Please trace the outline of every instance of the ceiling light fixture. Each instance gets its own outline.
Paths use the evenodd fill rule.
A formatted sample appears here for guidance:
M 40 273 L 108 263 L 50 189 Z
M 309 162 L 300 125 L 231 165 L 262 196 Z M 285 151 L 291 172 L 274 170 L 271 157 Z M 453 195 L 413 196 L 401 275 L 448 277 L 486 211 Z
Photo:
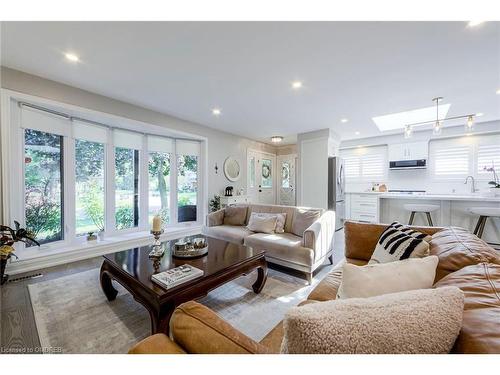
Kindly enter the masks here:
M 343 118 L 339 121 L 341 121 L 341 123 L 347 123 L 348 121 L 348 119 L 347 118 Z
M 357 131 L 356 130 L 355 135 L 360 135 L 360 133 L 361 132 Z
M 271 142 L 274 143 L 281 143 L 283 141 L 283 137 L 281 136 L 272 136 L 271 138 Z
M 473 130 L 474 124 L 474 119 L 472 115 L 470 115 L 467 120 L 466 124 L 465 125 L 465 131 L 469 131 Z
M 303 84 L 301 81 L 296 81 L 292 82 L 292 88 L 294 89 L 298 89 L 302 88 Z
M 213 108 L 212 110 L 212 114 L 216 116 L 219 116 L 221 114 L 221 110 L 218 108 Z
M 496 92 L 497 95 L 500 95 L 500 90 L 499 88 Z
M 443 100 L 443 97 L 437 97 L 432 99 L 436 104 L 436 120 L 413 123 L 405 125 L 405 139 L 411 136 L 411 134 L 407 137 L 407 129 L 422 125 L 433 124 L 433 135 L 440 135 L 442 131 L 443 123 L 450 120 L 467 119 L 466 127 L 468 131 L 472 130 L 474 122 L 474 118 L 478 114 L 470 114 L 458 116 L 439 118 L 440 113 L 439 110 L 439 102 Z
M 66 59 L 72 62 L 78 62 L 80 61 L 78 56 L 76 54 L 70 53 L 65 53 L 65 55 Z
M 474 20 L 476 21 L 469 21 L 468 23 L 468 27 L 475 27 L 480 25 L 486 21 L 480 21 Z

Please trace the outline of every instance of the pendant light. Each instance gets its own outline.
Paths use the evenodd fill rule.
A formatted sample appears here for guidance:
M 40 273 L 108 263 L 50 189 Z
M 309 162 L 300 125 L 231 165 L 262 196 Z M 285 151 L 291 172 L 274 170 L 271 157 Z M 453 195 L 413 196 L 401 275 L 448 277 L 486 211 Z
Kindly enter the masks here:
M 409 125 L 405 125 L 404 132 L 404 138 L 407 139 L 411 138 L 413 131 L 412 127 Z
M 464 119 L 467 119 L 465 125 L 465 130 L 468 132 L 472 131 L 474 126 L 474 120 L 476 116 L 480 116 L 483 115 L 479 113 L 475 113 L 464 115 L 456 116 L 444 118 L 439 119 L 439 103 L 444 97 L 436 97 L 431 100 L 436 103 L 436 120 L 426 121 L 409 124 L 405 125 L 404 130 L 404 137 L 409 138 L 411 137 L 415 126 L 421 126 L 426 125 L 433 124 L 433 135 L 437 136 L 441 135 L 444 121 Z
M 433 135 L 440 135 L 442 130 L 442 124 L 440 120 L 439 119 L 439 102 L 444 98 L 440 97 L 437 97 L 432 100 L 436 102 L 436 122 L 434 123 L 433 130 Z
M 471 115 L 469 115 L 467 121 L 465 125 L 465 130 L 468 131 L 472 131 L 474 126 L 474 117 Z

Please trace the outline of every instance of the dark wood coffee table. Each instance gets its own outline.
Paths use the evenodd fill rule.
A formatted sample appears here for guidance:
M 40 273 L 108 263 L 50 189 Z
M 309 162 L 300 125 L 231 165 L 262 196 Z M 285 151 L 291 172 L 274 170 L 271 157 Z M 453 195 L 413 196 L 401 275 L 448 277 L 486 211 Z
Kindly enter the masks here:
M 267 278 L 267 265 L 264 251 L 258 251 L 246 246 L 233 244 L 206 236 L 209 248 L 207 255 L 196 259 L 177 259 L 172 257 L 170 249 L 176 240 L 164 242 L 165 254 L 156 265 L 157 271 L 148 255 L 151 250 L 149 246 L 122 251 L 104 256 L 104 260 L 100 272 L 100 283 L 103 291 L 109 301 L 115 300 L 118 291 L 112 285 L 113 279 L 128 290 L 134 298 L 148 310 L 151 318 L 151 328 L 152 334 L 161 332 L 168 334 L 168 327 L 170 318 L 175 308 L 184 302 L 205 296 L 210 291 L 225 283 L 253 270 L 258 269 L 257 279 L 252 286 L 255 293 L 260 293 Z M 203 276 L 167 290 L 152 282 L 151 275 L 184 264 L 189 264 L 205 271 Z

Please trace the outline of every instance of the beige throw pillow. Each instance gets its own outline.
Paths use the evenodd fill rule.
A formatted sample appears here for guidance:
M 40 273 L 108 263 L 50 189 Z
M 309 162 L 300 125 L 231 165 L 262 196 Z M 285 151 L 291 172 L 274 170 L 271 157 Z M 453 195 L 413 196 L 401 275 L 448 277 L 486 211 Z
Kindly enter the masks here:
M 461 329 L 464 304 L 464 294 L 459 288 L 453 286 L 434 289 L 417 290 L 390 294 L 368 298 L 361 298 L 320 302 L 293 308 L 288 312 L 284 320 L 284 335 L 281 348 L 281 353 L 320 354 L 368 354 L 372 353 L 385 354 L 432 354 L 449 353 Z
M 337 298 L 343 299 L 350 298 L 358 298 L 369 297 L 391 293 L 419 289 L 431 288 L 434 282 L 438 260 L 438 256 L 430 256 L 423 258 L 414 258 L 396 262 L 359 266 L 348 263 L 344 264 L 342 272 L 342 280 L 337 293 Z
M 257 213 L 251 213 L 247 227 L 251 231 L 258 233 L 266 233 L 270 234 L 274 233 L 276 226 L 277 219 L 277 215 L 264 215 Z
M 245 223 L 247 212 L 247 206 L 240 206 L 236 205 L 234 206 L 229 206 L 225 207 L 224 211 L 224 215 L 223 224 L 226 225 L 239 225 L 243 226 Z
M 303 237 L 304 231 L 308 228 L 321 216 L 321 210 L 305 209 L 297 208 L 294 215 L 293 219 L 292 228 L 292 233 L 298 236 Z

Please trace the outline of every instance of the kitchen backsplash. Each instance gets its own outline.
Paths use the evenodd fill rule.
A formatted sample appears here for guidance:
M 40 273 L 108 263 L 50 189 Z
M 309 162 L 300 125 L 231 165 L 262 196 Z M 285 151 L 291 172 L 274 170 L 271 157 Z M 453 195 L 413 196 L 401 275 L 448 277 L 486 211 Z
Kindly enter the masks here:
M 371 190 L 372 183 L 386 183 L 388 190 L 424 190 L 433 193 L 471 193 L 470 179 L 466 186 L 464 182 L 466 178 L 441 180 L 434 179 L 429 176 L 429 169 L 417 170 L 395 170 L 387 172 L 388 178 L 384 181 L 379 180 L 358 182 L 346 181 L 346 192 L 359 192 Z M 484 191 L 489 190 L 488 180 L 476 180 L 476 189 Z

